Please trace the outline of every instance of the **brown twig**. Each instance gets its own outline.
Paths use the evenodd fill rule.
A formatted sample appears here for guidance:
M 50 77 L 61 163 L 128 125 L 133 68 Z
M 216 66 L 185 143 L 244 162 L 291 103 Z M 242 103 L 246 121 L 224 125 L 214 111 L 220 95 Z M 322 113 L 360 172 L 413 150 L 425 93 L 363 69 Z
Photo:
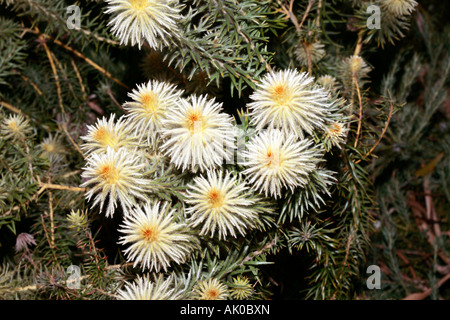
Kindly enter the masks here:
M 69 140 L 76 150 L 80 153 L 83 158 L 86 158 L 85 154 L 83 152 L 79 146 L 73 139 L 69 132 L 68 132 L 66 123 L 62 123 L 60 126 L 66 135 Z
M 83 96 L 83 101 L 85 101 L 87 100 L 87 96 L 85 88 L 83 84 L 82 78 L 77 66 L 76 65 L 75 61 L 71 58 L 71 64 L 75 72 L 81 89 Z
M 396 250 L 396 253 L 399 258 L 407 265 L 410 271 L 413 278 L 413 280 L 417 280 L 417 276 L 410 262 L 403 253 L 402 253 L 398 250 Z
M 393 112 L 394 108 L 392 101 L 390 103 L 390 108 L 387 121 L 386 120 L 386 124 L 384 128 L 376 142 L 371 148 L 363 157 L 363 158 L 367 158 L 375 149 L 379 144 L 383 138 L 387 130 L 392 117 Z M 362 160 L 360 159 L 355 162 L 358 163 Z
M 29 78 L 22 74 L 18 71 L 16 70 L 12 70 L 17 74 L 26 82 L 30 84 L 37 93 L 38 93 L 41 97 L 43 93 L 42 92 L 34 82 L 29 79 Z
M 276 239 L 275 237 L 272 241 L 263 246 L 260 250 L 255 251 L 250 254 L 243 259 L 240 265 L 242 265 L 244 262 L 248 261 L 261 254 L 272 247 L 276 244 Z
M 303 45 L 306 55 L 307 55 L 308 69 L 308 74 L 311 75 L 312 75 L 312 62 L 310 48 L 308 44 L 304 42 L 303 41 Z
M 57 39 L 53 39 L 53 42 L 58 45 L 82 59 L 87 63 L 115 82 L 128 90 L 130 89 L 129 87 L 118 79 L 114 77 L 111 73 L 107 71 L 96 63 L 87 57 L 85 56 L 80 52 L 74 49 L 63 43 Z M 44 35 L 48 38 L 50 36 Z
M 358 56 L 360 53 L 362 48 L 363 42 L 363 38 L 364 32 L 363 30 L 358 33 L 358 38 L 353 55 L 356 56 Z
M 307 16 L 309 13 L 311 9 L 313 4 L 314 4 L 315 0 L 310 0 L 308 4 L 304 14 L 300 23 L 298 26 L 298 31 L 300 31 L 305 21 Z M 292 5 L 294 1 L 295 0 L 291 0 L 290 12 L 292 12 Z M 295 18 L 295 15 L 294 16 Z
M 50 243 L 51 247 L 54 247 L 55 243 L 54 238 L 54 229 L 55 229 L 54 225 L 54 221 L 53 204 L 53 196 L 51 191 L 48 192 L 49 198 L 49 205 L 50 215 L 50 229 L 51 227 L 50 234 Z
M 74 49 L 58 40 L 53 38 L 47 34 L 41 33 L 35 26 L 36 30 L 34 30 L 26 28 L 23 29 L 23 33 L 27 33 L 28 32 L 33 33 L 39 35 L 44 41 L 49 40 L 51 40 L 56 44 L 62 47 L 68 51 L 71 52 L 78 57 L 82 59 L 86 62 L 106 76 L 123 87 L 129 90 L 130 88 L 119 80 L 111 75 L 111 73 L 110 73 L 90 59 L 85 56 L 80 52 Z M 107 40 L 110 41 L 112 40 Z
M 428 288 L 428 289 L 420 293 L 414 293 L 410 294 L 401 300 L 422 300 L 427 298 L 432 292 L 433 288 Z M 443 285 L 446 281 L 450 279 L 450 273 L 449 273 L 437 282 L 436 288 L 438 288 Z
M 61 185 L 49 183 L 42 183 L 41 181 L 40 186 L 46 189 L 50 189 L 65 190 L 77 192 L 84 192 L 88 190 L 85 188 L 70 186 Z
M 354 83 L 356 88 L 358 98 L 359 108 L 359 112 L 358 125 L 356 134 L 356 138 L 354 144 L 354 148 L 356 148 L 359 140 L 360 132 L 361 134 L 362 122 L 363 111 L 362 108 L 362 101 L 361 94 L 356 74 L 353 75 L 354 79 Z
M 38 36 L 42 41 L 43 46 L 49 60 L 53 75 L 55 79 L 58 100 L 61 111 L 65 116 L 65 111 L 63 103 L 60 84 L 59 80 L 59 76 L 55 66 L 54 59 L 53 61 L 52 55 L 45 41 L 46 41 L 45 37 L 42 35 Z M 39 31 L 37 28 L 36 26 L 37 31 Z
M 19 205 L 17 205 L 12 208 L 1 215 L 0 216 L 1 218 L 10 214 L 14 211 L 18 210 L 23 207 L 30 203 L 30 202 L 35 200 L 45 189 L 45 187 L 41 187 L 41 189 L 33 195 L 30 199 L 23 203 Z
M 8 103 L 3 101 L 0 101 L 0 106 L 2 106 L 15 113 L 20 114 L 27 118 L 27 119 L 31 118 L 29 116 L 19 109 Z
M 110 88 L 108 88 L 107 91 L 107 93 L 111 99 L 116 105 L 120 109 L 125 113 L 128 113 L 123 107 L 117 100 L 114 96 Z
M 293 8 L 294 0 L 291 0 L 288 8 L 283 4 L 281 0 L 277 0 L 278 3 L 281 7 L 282 12 L 286 14 L 286 15 L 291 21 L 294 25 L 296 29 L 297 33 L 300 33 L 304 22 L 305 22 L 306 18 L 310 11 L 313 4 L 314 4 L 315 0 L 309 0 L 307 7 L 300 23 L 299 23 L 297 18 L 295 14 L 293 12 Z
M 38 289 L 38 285 L 28 285 L 28 286 L 11 289 L 10 292 L 18 292 L 29 291 L 33 291 Z M 128 263 L 120 264 L 107 266 L 105 269 L 106 270 L 118 269 L 127 267 L 132 265 L 134 263 L 130 262 Z M 66 285 L 75 282 L 84 280 L 89 278 L 90 277 L 89 273 L 78 278 L 71 279 L 66 281 L 61 282 Z
M 352 231 L 348 238 L 347 237 L 346 252 L 343 263 L 344 267 L 345 266 L 347 265 L 348 257 L 350 252 L 350 248 L 352 243 L 354 239 L 354 232 L 352 229 Z M 341 276 L 342 278 L 342 273 Z
M 41 219 L 42 227 L 45 235 L 49 244 L 50 250 L 51 251 L 55 262 L 59 260 L 58 259 L 53 249 L 54 247 L 54 245 L 52 243 L 51 238 L 49 238 L 48 231 L 45 225 L 44 218 L 44 217 L 42 214 L 40 215 Z

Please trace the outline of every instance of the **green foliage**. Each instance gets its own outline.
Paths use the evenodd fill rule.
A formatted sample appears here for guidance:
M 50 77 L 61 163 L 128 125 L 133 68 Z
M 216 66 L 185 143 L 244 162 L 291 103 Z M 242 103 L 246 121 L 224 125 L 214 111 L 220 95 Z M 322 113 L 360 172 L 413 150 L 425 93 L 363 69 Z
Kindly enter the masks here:
M 375 4 L 383 8 L 382 1 L 337 1 L 201 0 L 183 1 L 178 35 L 156 51 L 145 45 L 140 49 L 120 45 L 110 32 L 109 16 L 104 14 L 106 3 L 101 1 L 0 0 L 0 252 L 2 263 L 0 270 L 0 297 L 7 299 L 115 299 L 118 290 L 144 272 L 126 260 L 118 240 L 118 229 L 123 217 L 121 209 L 110 219 L 86 201 L 81 174 L 87 158 L 80 147 L 88 126 L 103 116 L 127 114 L 122 107 L 133 87 L 153 79 L 173 83 L 187 95 L 206 94 L 223 102 L 225 111 L 234 116 L 239 135 L 236 141 L 248 142 L 256 132 L 246 105 L 257 84 L 266 73 L 291 68 L 311 73 L 317 84 L 327 88 L 331 107 L 324 121 L 328 126 L 341 121 L 348 131 L 344 138 L 333 140 L 325 130 L 316 130 L 310 138 L 325 151 L 324 161 L 309 175 L 306 187 L 287 190 L 278 201 L 255 191 L 251 199 L 259 217 L 256 228 L 245 236 L 223 240 L 203 236 L 199 238 L 200 247 L 183 264 L 171 266 L 164 276 L 173 276 L 173 285 L 187 300 L 198 281 L 214 278 L 223 282 L 232 291 L 239 287 L 234 281 L 237 276 L 246 277 L 253 288 L 251 299 L 310 299 L 399 298 L 431 287 L 430 299 L 448 298 L 448 291 L 438 290 L 439 279 L 448 273 L 449 256 L 448 223 L 450 196 L 448 81 L 450 66 L 448 34 L 435 31 L 437 22 L 427 15 L 432 1 L 419 5 L 411 15 L 396 16 L 384 9 L 379 29 L 367 29 L 367 6 Z M 186 191 L 195 174 L 176 169 L 170 159 L 147 147 L 145 172 L 152 198 L 171 202 L 176 210 L 176 220 L 185 223 Z M 299 285 L 277 272 L 277 267 L 283 268 L 281 256 L 286 252 L 293 258 L 302 257 L 298 267 L 305 270 Z M 383 290 L 365 290 L 366 269 L 369 264 L 381 265 Z M 68 29 L 68 5 L 81 7 L 81 28 Z M 223 166 L 242 181 L 243 164 L 237 162 Z M 73 266 L 80 267 L 80 288 L 71 287 Z M 20 126 L 10 127 L 8 120 L 20 115 Z

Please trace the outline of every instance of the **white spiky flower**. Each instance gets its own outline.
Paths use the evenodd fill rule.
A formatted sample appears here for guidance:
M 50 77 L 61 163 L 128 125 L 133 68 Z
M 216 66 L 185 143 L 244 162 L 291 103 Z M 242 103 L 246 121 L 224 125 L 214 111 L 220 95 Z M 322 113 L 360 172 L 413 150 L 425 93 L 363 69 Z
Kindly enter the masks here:
M 209 280 L 203 280 L 199 281 L 195 287 L 194 287 L 192 295 L 192 299 L 199 300 L 225 300 L 228 298 L 229 294 L 227 286 L 220 281 L 214 278 L 210 278 Z
M 134 261 L 134 266 L 140 264 L 143 269 L 155 270 L 157 273 L 162 268 L 165 272 L 172 262 L 178 264 L 183 263 L 196 244 L 196 238 L 188 232 L 190 230 L 186 224 L 177 222 L 174 219 L 175 210 L 170 208 L 167 203 L 153 202 L 155 203 L 148 202 L 142 207 L 136 207 L 130 215 L 126 217 L 119 231 L 124 234 L 120 239 L 119 243 L 129 247 L 123 251 L 129 261 Z
M 176 37 L 178 30 L 177 22 L 181 17 L 180 12 L 180 8 L 178 0 L 104 0 L 108 3 L 108 7 L 105 13 L 107 14 L 112 13 L 114 16 L 107 26 L 112 25 L 111 32 L 119 39 L 121 44 L 129 45 L 133 46 L 137 44 L 140 49 L 145 40 L 153 50 L 159 48 L 161 44 L 168 45 L 167 37 Z
M 248 104 L 252 120 L 256 125 L 256 130 L 261 130 L 265 128 L 274 128 L 282 130 L 285 134 L 294 134 L 299 137 L 304 137 L 304 132 L 311 133 L 316 127 L 323 128 L 323 118 L 329 105 L 327 92 L 321 87 L 314 84 L 314 79 L 305 73 L 300 73 L 296 70 L 289 69 L 266 74 L 257 86 L 257 88 L 250 97 L 252 102 Z
M 88 133 L 80 138 L 85 141 L 80 148 L 88 154 L 90 153 L 97 152 L 105 153 L 108 148 L 112 148 L 116 151 L 123 147 L 133 148 L 137 146 L 137 137 L 132 133 L 132 128 L 126 118 L 122 117 L 117 121 L 115 119 L 115 114 L 111 114 L 109 118 L 103 117 L 102 119 L 98 119 L 94 125 L 87 125 Z
M 133 100 L 127 102 L 123 105 L 124 109 L 129 112 L 127 116 L 134 125 L 137 134 L 146 135 L 146 139 L 150 142 L 154 143 L 158 139 L 161 126 L 161 120 L 165 118 L 167 113 L 170 112 L 177 107 L 178 101 L 184 91 L 177 90 L 175 86 L 164 82 L 154 80 L 137 86 L 137 90 L 133 89 L 128 95 Z
M 163 275 L 158 275 L 153 281 L 147 273 L 143 276 L 139 276 L 132 282 L 126 282 L 123 289 L 119 289 L 116 294 L 116 298 L 119 300 L 178 300 L 182 297 L 182 292 L 175 289 L 173 285 L 173 280 L 171 276 L 167 277 L 164 281 Z
M 190 185 L 187 191 L 187 202 L 190 206 L 186 209 L 186 213 L 190 215 L 188 222 L 194 228 L 201 224 L 200 235 L 210 233 L 212 238 L 217 231 L 219 239 L 225 239 L 228 234 L 236 238 L 236 232 L 245 236 L 246 230 L 255 226 L 255 222 L 258 218 L 258 212 L 251 206 L 255 203 L 250 197 L 247 187 L 244 182 L 238 181 L 236 176 L 232 176 L 229 171 L 219 172 L 212 170 L 207 172 L 206 176 L 199 176 L 194 178 L 194 183 Z
M 140 157 L 132 151 L 125 148 L 122 148 L 117 151 L 109 147 L 105 153 L 92 153 L 87 159 L 86 165 L 83 169 L 81 177 L 86 180 L 80 187 L 87 187 L 93 185 L 86 193 L 86 197 L 88 201 L 96 194 L 92 207 L 100 203 L 100 211 L 102 211 L 105 202 L 108 201 L 106 212 L 106 217 L 113 216 L 118 202 L 120 203 L 125 214 L 128 214 L 131 208 L 137 203 L 137 199 L 147 200 L 145 193 L 149 191 L 150 182 L 146 179 L 142 178 L 143 170 L 145 164 Z
M 199 169 L 201 171 L 221 165 L 226 162 L 231 160 L 234 155 L 235 144 L 234 141 L 234 129 L 231 116 L 222 112 L 222 103 L 215 103 L 215 99 L 208 99 L 207 96 L 192 96 L 189 100 L 181 98 L 179 107 L 168 114 L 166 118 L 162 120 L 162 127 L 161 132 L 162 136 L 166 141 L 160 148 L 166 156 L 170 157 L 171 161 L 177 168 L 188 169 L 195 172 Z
M 309 173 L 316 169 L 318 163 L 322 155 L 322 150 L 317 146 L 312 146 L 312 140 L 308 139 L 304 139 L 298 140 L 295 136 L 291 135 L 287 136 L 277 129 L 263 130 L 257 135 L 253 136 L 248 145 L 248 149 L 244 151 L 244 166 L 247 167 L 243 172 L 248 178 L 248 184 L 258 191 L 263 192 L 266 196 L 270 195 L 276 198 L 281 197 L 281 189 L 285 187 L 292 190 L 296 187 L 301 187 L 306 185 L 309 180 Z
M 13 114 L 6 118 L 4 118 L 0 126 L 0 133 L 4 139 L 11 139 L 14 141 L 20 140 L 24 141 L 32 132 L 33 128 L 30 125 L 29 121 L 20 114 Z
M 415 8 L 418 4 L 416 1 L 412 0 L 381 0 L 381 5 L 383 9 L 387 10 L 391 13 L 398 17 L 409 15 L 413 12 Z

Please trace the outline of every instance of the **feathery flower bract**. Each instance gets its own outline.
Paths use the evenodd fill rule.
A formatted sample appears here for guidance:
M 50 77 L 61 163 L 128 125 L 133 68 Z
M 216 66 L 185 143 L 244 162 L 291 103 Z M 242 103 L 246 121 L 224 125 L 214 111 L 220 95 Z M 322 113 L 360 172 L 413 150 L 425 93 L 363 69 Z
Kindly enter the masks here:
M 228 295 L 228 290 L 227 286 L 218 280 L 214 278 L 210 278 L 209 280 L 203 280 L 199 282 L 193 290 L 192 297 L 195 300 L 223 300 L 227 299 Z
M 339 122 L 335 122 L 330 124 L 325 128 L 325 141 L 323 141 L 327 144 L 330 144 L 338 147 L 341 148 L 340 144 L 342 143 L 347 135 L 347 133 L 349 130 L 347 126 L 343 123 Z
M 340 67 L 342 76 L 344 81 L 350 84 L 355 80 L 355 77 L 358 81 L 366 77 L 371 70 L 370 66 L 368 66 L 364 59 L 358 55 L 353 55 L 344 59 Z
M 80 138 L 85 141 L 81 146 L 81 149 L 87 153 L 100 152 L 104 153 L 109 147 L 116 151 L 123 147 L 133 148 L 137 146 L 137 138 L 133 133 L 129 124 L 124 117 L 115 122 L 115 114 L 112 114 L 108 120 L 104 116 L 102 119 L 98 119 L 95 125 L 87 125 L 88 134 Z
M 171 161 L 177 168 L 188 169 L 195 172 L 199 169 L 203 171 L 209 168 L 222 165 L 226 161 L 231 160 L 234 155 L 234 130 L 231 116 L 222 112 L 222 103 L 215 103 L 215 99 L 207 99 L 207 96 L 191 96 L 191 100 L 181 99 L 179 107 L 168 114 L 166 118 L 162 120 L 162 137 L 167 140 L 160 148 L 166 156 L 170 157 Z
M 168 44 L 167 37 L 176 37 L 178 32 L 177 21 L 181 18 L 178 0 L 104 0 L 109 4 L 105 14 L 113 13 L 114 17 L 108 24 L 108 26 L 112 25 L 111 32 L 119 39 L 121 44 L 129 45 L 134 46 L 136 43 L 140 49 L 145 40 L 151 48 L 155 49 L 159 48 L 161 43 L 166 45 Z
M 61 139 L 58 135 L 53 136 L 51 133 L 48 137 L 44 138 L 40 145 L 42 149 L 42 155 L 46 158 L 48 158 L 50 162 L 59 162 L 64 159 L 64 155 L 68 153 L 64 146 Z
M 80 187 L 86 187 L 90 185 L 95 185 L 85 194 L 88 202 L 94 194 L 97 194 L 92 207 L 99 203 L 101 212 L 107 197 L 109 196 L 108 205 L 106 211 L 106 217 L 112 217 L 119 201 L 125 214 L 128 214 L 129 210 L 137 203 L 136 199 L 146 200 L 145 194 L 148 190 L 149 181 L 142 178 L 142 170 L 145 164 L 138 155 L 123 147 L 117 151 L 109 147 L 105 153 L 93 153 L 87 159 L 87 164 L 83 169 L 82 178 L 86 180 Z
M 3 120 L 0 127 L 0 132 L 4 139 L 12 139 L 13 141 L 20 140 L 24 141 L 26 137 L 31 134 L 32 130 L 28 120 L 24 118 L 21 114 L 13 114 Z
M 134 261 L 134 266 L 140 264 L 143 269 L 147 269 L 158 272 L 162 268 L 165 272 L 172 261 L 178 264 L 183 263 L 196 244 L 196 238 L 189 233 L 189 229 L 186 224 L 176 222 L 173 215 L 175 210 L 170 208 L 167 203 L 153 202 L 155 203 L 148 202 L 142 207 L 136 207 L 130 215 L 126 217 L 119 231 L 124 234 L 120 239 L 119 243 L 125 245 L 130 245 L 124 252 L 128 261 Z
M 176 300 L 180 299 L 182 292 L 176 291 L 173 285 L 173 280 L 171 276 L 167 277 L 164 281 L 163 275 L 159 275 L 154 281 L 151 280 L 149 275 L 147 274 L 143 276 L 138 275 L 134 282 L 127 282 L 123 289 L 119 289 L 116 294 L 116 298 L 119 300 Z
M 247 277 L 244 277 L 238 276 L 233 278 L 233 286 L 230 287 L 230 293 L 232 298 L 237 300 L 241 300 L 249 298 L 253 293 L 253 289 Z
M 87 215 L 85 212 L 78 210 L 73 210 L 67 215 L 67 219 L 69 223 L 69 228 L 73 228 L 74 229 L 78 232 L 87 225 Z
M 313 42 L 304 42 L 306 43 L 301 42 L 297 45 L 294 52 L 296 60 L 303 66 L 308 66 L 308 55 L 311 59 L 311 63 L 315 63 L 324 57 L 326 53 L 324 49 L 324 45 L 318 41 Z
M 415 8 L 418 4 L 415 0 L 381 0 L 381 6 L 384 10 L 388 10 L 391 13 L 398 17 L 409 15 L 413 12 Z
M 28 251 L 29 251 L 29 246 L 33 245 L 35 246 L 37 245 L 33 235 L 26 233 L 21 233 L 17 235 L 15 247 L 15 251 L 18 252 L 23 250 Z
M 287 134 L 294 134 L 299 137 L 304 137 L 304 132 L 311 133 L 316 127 L 323 128 L 323 117 L 326 112 L 329 105 L 327 92 L 321 87 L 314 84 L 314 79 L 306 73 L 299 73 L 296 69 L 291 70 L 290 69 L 266 74 L 250 97 L 252 102 L 247 105 L 251 112 L 250 115 L 258 130 L 275 128 L 281 130 Z
M 291 135 L 287 136 L 277 129 L 263 130 L 257 135 L 253 136 L 248 145 L 248 149 L 244 153 L 244 166 L 248 168 L 243 172 L 248 178 L 248 184 L 260 192 L 264 192 L 266 196 L 270 195 L 276 198 L 281 197 L 281 188 L 286 187 L 292 190 L 296 187 L 301 187 L 308 183 L 309 179 L 308 176 L 311 171 L 315 170 L 319 161 L 321 161 L 322 151 L 318 146 L 312 146 L 312 140 L 308 139 L 304 139 L 298 140 L 295 136 Z
M 161 128 L 161 120 L 165 117 L 167 113 L 177 107 L 179 97 L 181 97 L 182 91 L 176 89 L 173 85 L 155 80 L 153 80 L 138 86 L 137 90 L 133 89 L 131 93 L 127 95 L 134 100 L 124 103 L 124 109 L 128 111 L 127 117 L 134 125 L 137 134 L 139 133 L 147 136 L 145 138 L 153 143 L 157 140 L 159 132 Z
M 217 232 L 220 239 L 225 238 L 229 234 L 235 238 L 237 232 L 244 236 L 246 229 L 253 227 L 258 216 L 258 212 L 251 206 L 255 203 L 250 197 L 247 187 L 244 182 L 240 182 L 228 172 L 208 171 L 206 176 L 194 177 L 194 184 L 190 185 L 187 191 L 187 203 L 191 205 L 186 209 L 186 213 L 191 215 L 187 222 L 193 227 L 201 225 L 200 235 L 210 233 L 211 237 Z
M 339 88 L 338 86 L 337 79 L 334 77 L 330 75 L 322 75 L 317 79 L 316 83 L 320 85 L 329 91 L 338 89 Z

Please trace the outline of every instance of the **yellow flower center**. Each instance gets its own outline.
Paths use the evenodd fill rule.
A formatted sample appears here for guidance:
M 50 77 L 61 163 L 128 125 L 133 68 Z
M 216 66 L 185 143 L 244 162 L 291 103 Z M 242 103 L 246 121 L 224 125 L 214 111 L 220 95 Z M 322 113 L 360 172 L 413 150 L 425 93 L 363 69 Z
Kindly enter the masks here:
M 341 126 L 336 123 L 334 125 L 333 123 L 333 128 L 330 130 L 333 132 L 337 132 L 341 131 Z
M 224 197 L 220 191 L 214 188 L 210 190 L 207 196 L 209 202 L 212 208 L 217 208 L 222 206 L 224 201 Z
M 10 121 L 8 125 L 11 130 L 11 131 L 15 132 L 19 131 L 18 128 L 18 123 L 15 121 Z
M 214 288 L 211 288 L 206 290 L 204 295 L 206 300 L 216 300 L 218 297 L 220 293 L 218 289 Z
M 362 68 L 363 62 L 361 58 L 362 57 L 357 56 L 353 56 L 351 60 L 351 65 L 350 63 L 352 73 L 356 73 L 360 71 Z
M 148 1 L 146 0 L 129 0 L 129 2 L 134 9 L 138 10 L 142 10 L 148 7 Z
M 107 183 L 111 185 L 116 184 L 120 177 L 118 170 L 113 166 L 109 164 L 108 164 L 101 166 L 98 171 L 98 175 L 102 177 Z
M 331 126 L 333 127 L 329 129 L 329 132 L 332 134 L 339 134 L 342 128 L 341 127 L 339 124 L 336 123 Z
M 158 103 L 158 99 L 156 94 L 152 92 L 148 93 L 145 93 L 142 97 L 142 103 L 146 112 L 153 114 L 154 112 L 158 110 L 159 105 Z
M 270 147 L 266 152 L 266 167 L 271 168 L 275 168 L 280 167 L 281 163 L 280 156 L 279 158 L 279 153 L 272 151 Z
M 198 111 L 192 110 L 188 115 L 186 121 L 186 126 L 192 135 L 193 134 L 198 133 L 203 131 L 204 129 L 203 125 L 205 121 L 202 121 L 202 116 L 200 112 Z
M 93 135 L 93 139 L 100 143 L 102 145 L 106 147 L 109 146 L 115 148 L 117 147 L 118 141 L 117 137 L 110 133 L 106 128 L 102 127 L 101 127 L 97 129 Z
M 48 144 L 44 144 L 43 148 L 47 151 L 47 152 L 52 153 L 56 150 L 56 148 L 53 144 L 49 143 Z
M 146 242 L 153 242 L 158 239 L 160 232 L 155 226 L 146 226 L 142 231 L 142 236 Z
M 272 91 L 272 100 L 279 106 L 285 106 L 292 100 L 289 88 L 282 84 L 278 84 L 280 85 L 275 86 Z

